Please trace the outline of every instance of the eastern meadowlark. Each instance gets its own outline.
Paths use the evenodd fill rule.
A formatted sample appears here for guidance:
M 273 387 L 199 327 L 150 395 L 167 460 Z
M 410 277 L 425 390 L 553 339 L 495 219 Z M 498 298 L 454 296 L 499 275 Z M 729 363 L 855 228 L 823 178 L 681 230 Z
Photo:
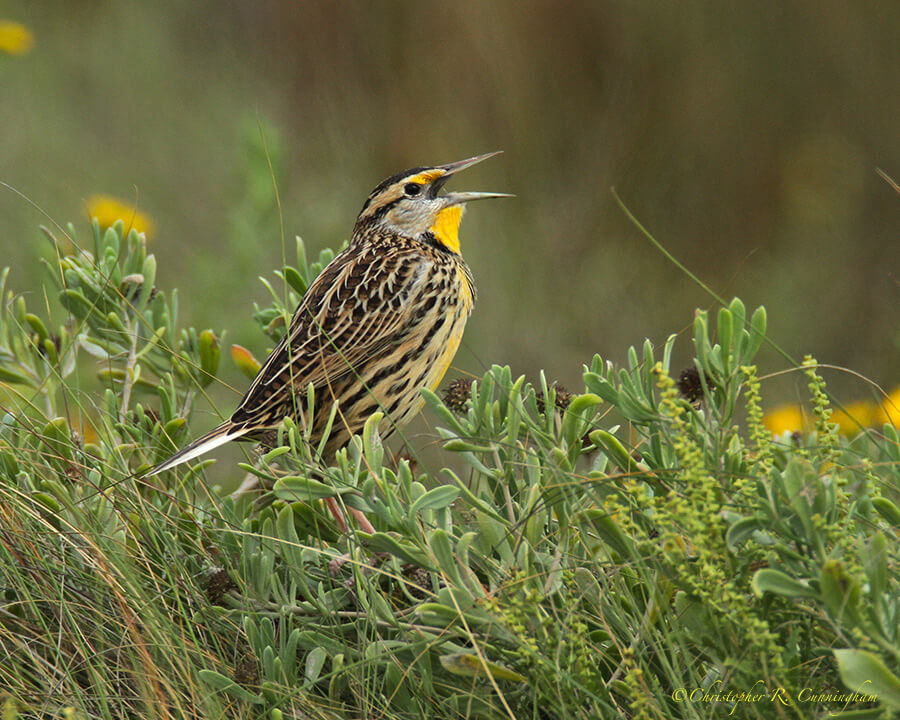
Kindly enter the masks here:
M 232 417 L 149 471 L 151 476 L 191 460 L 233 439 L 258 439 L 275 430 L 287 415 L 303 426 L 303 414 L 297 411 L 310 383 L 314 386 L 315 408 L 310 436 L 315 445 L 321 438 L 333 403 L 337 402 L 337 417 L 325 448 L 326 458 L 345 445 L 377 409 L 386 414 L 380 429 L 384 437 L 411 419 L 423 406 L 420 388 L 436 389 L 453 359 L 477 295 L 471 272 L 461 256 L 458 229 L 467 201 L 510 196 L 502 193 L 462 192 L 439 193 L 447 181 L 456 173 L 498 153 L 490 153 L 446 165 L 412 168 L 386 179 L 371 192 L 359 214 L 349 244 L 315 279 L 297 306 L 287 333 L 268 357 Z

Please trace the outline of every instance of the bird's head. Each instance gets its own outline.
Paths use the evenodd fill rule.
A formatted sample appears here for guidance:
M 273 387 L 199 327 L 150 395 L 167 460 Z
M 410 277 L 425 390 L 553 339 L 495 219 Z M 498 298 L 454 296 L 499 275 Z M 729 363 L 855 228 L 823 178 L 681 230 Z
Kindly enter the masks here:
M 431 167 L 418 167 L 404 171 L 385 180 L 374 189 L 367 199 L 357 220 L 354 237 L 380 230 L 397 234 L 459 254 L 458 230 L 465 204 L 469 201 L 512 196 L 504 193 L 478 192 L 451 192 L 440 194 L 441 190 L 453 175 L 499 153 L 493 152 L 449 164 Z

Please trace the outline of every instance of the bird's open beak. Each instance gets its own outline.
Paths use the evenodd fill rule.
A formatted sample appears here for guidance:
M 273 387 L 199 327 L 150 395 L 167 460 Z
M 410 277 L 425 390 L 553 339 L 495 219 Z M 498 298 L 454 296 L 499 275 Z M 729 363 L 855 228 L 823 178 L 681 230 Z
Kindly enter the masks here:
M 445 165 L 439 167 L 444 171 L 444 175 L 432 183 L 433 192 L 436 194 L 447 181 L 455 174 L 460 171 L 468 168 L 498 154 L 503 151 L 495 151 Z M 458 205 L 476 200 L 493 198 L 514 197 L 512 194 L 487 192 L 452 192 L 442 196 L 446 206 Z
M 445 165 L 439 167 L 446 172 L 445 177 L 450 176 L 460 171 L 470 167 L 492 157 L 502 153 L 502 151 L 495 151 L 493 152 L 484 154 L 470 158 Z

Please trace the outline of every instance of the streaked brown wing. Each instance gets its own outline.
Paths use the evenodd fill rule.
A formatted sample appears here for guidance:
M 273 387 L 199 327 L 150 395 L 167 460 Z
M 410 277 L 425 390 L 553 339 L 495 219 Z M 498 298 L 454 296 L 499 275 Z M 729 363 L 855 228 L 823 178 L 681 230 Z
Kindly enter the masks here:
M 403 338 L 411 321 L 413 304 L 409 300 L 417 291 L 424 273 L 416 271 L 423 259 L 411 249 L 395 251 L 386 256 L 383 250 L 375 251 L 369 245 L 352 246 L 336 257 L 319 275 L 305 294 L 293 316 L 289 330 L 267 359 L 232 418 L 237 423 L 264 426 L 280 422 L 285 400 L 294 389 L 300 390 L 311 383 L 317 388 L 328 387 L 349 373 L 359 373 L 367 360 Z

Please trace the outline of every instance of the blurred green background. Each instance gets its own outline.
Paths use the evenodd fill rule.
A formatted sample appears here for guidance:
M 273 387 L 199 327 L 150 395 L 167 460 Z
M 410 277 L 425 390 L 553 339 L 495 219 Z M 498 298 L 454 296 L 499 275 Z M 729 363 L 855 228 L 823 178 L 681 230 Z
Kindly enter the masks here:
M 229 338 L 263 356 L 269 346 L 250 318 L 252 301 L 269 302 L 257 275 L 269 276 L 299 233 L 314 254 L 347 238 L 366 194 L 383 178 L 408 166 L 442 163 L 497 149 L 506 152 L 453 181 L 456 189 L 513 192 L 517 199 L 473 205 L 462 227 L 463 250 L 478 282 L 479 301 L 454 367 L 475 374 L 498 362 L 534 380 L 539 369 L 568 386 L 579 387 L 581 367 L 595 352 L 621 363 L 628 345 L 682 331 L 678 363 L 690 363 L 689 325 L 695 308 L 712 300 L 641 237 L 613 201 L 611 187 L 666 247 L 722 295 L 769 308 L 770 334 L 789 352 L 852 368 L 889 388 L 900 382 L 897 309 L 900 305 L 900 196 L 875 171 L 900 179 L 900 3 L 761 1 L 749 3 L 577 2 L 269 2 L 44 0 L 6 3 L 2 16 L 25 24 L 35 36 L 28 55 L 0 57 L 0 179 L 35 202 L 0 187 L 0 265 L 13 265 L 12 288 L 32 291 L 34 308 L 43 274 L 36 258 L 51 255 L 38 224 L 73 221 L 87 240 L 88 197 L 104 192 L 138 204 L 155 222 L 151 245 L 160 262 L 158 285 L 179 288 L 182 320 L 198 327 L 229 328 Z M 863 383 L 845 373 L 825 375 L 842 398 L 870 394 Z M 224 354 L 225 379 L 241 389 L 247 385 Z M 280 220 L 261 132 L 271 156 L 281 201 Z M 763 372 L 786 367 L 771 351 L 761 359 Z M 784 390 L 799 395 L 804 383 L 793 375 Z M 223 391 L 222 410 L 232 407 L 235 396 Z

